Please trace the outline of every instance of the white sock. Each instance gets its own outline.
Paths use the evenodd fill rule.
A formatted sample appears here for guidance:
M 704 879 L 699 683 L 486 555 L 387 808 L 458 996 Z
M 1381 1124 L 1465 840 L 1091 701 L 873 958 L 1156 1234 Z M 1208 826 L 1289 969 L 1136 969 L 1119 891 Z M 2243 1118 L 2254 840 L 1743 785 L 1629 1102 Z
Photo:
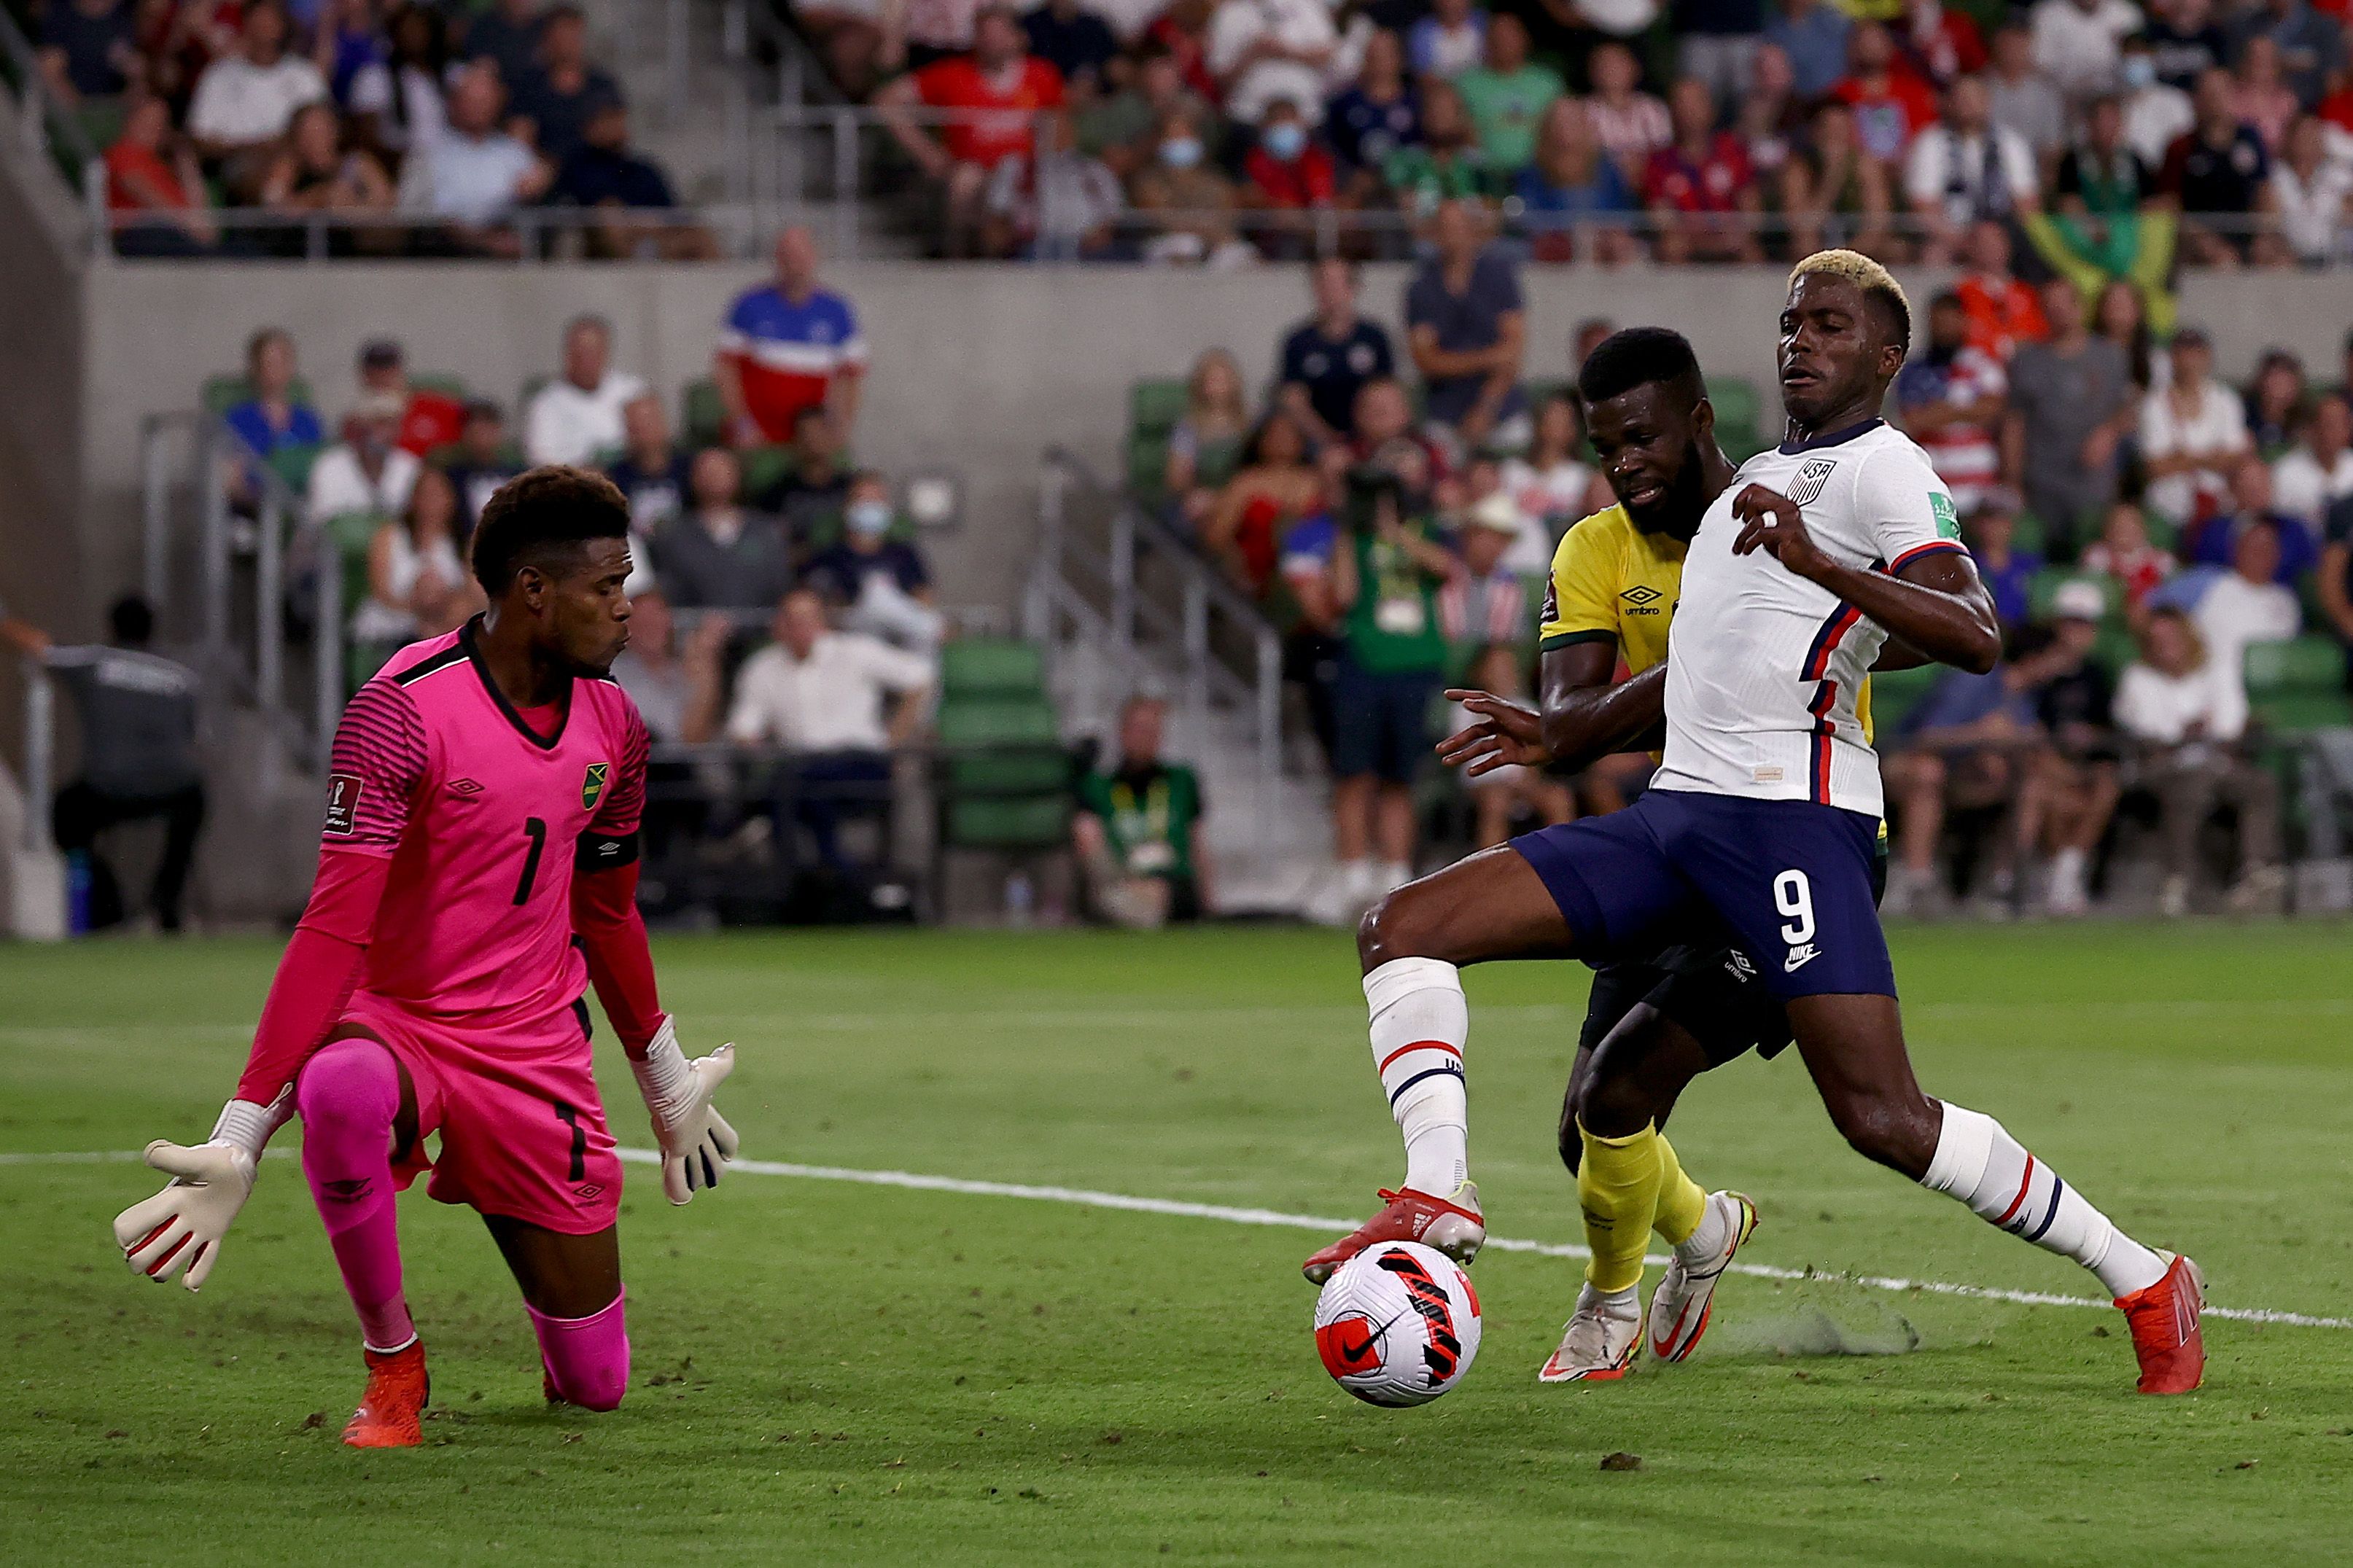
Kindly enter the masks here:
M 1455 965 L 1433 959 L 1409 957 L 1391 960 L 1365 975 L 1363 983 L 1370 1016 L 1370 1039 L 1373 1058 L 1407 1149 L 1406 1187 L 1439 1197 L 1450 1196 L 1467 1178 L 1467 1100 L 1462 1054 L 1468 1029 L 1467 1003 Z
M 1730 1220 L 1724 1207 L 1711 1199 L 1704 1206 L 1702 1219 L 1690 1237 L 1673 1247 L 1674 1252 L 1687 1266 L 1703 1267 L 1715 1261 L 1725 1245 Z
M 1602 1292 L 1588 1280 L 1581 1287 L 1577 1306 L 1579 1310 L 1597 1309 L 1604 1316 L 1622 1321 L 1631 1321 L 1641 1315 L 1636 1286 L 1629 1286 L 1618 1291 Z
M 2027 1152 L 1993 1118 L 1946 1102 L 1937 1148 L 1921 1184 L 1958 1198 L 1986 1221 L 2045 1249 L 2073 1259 L 2094 1273 L 2112 1298 L 2122 1298 L 2159 1280 L 2168 1266 L 2156 1253 L 2129 1237 L 2052 1170 Z

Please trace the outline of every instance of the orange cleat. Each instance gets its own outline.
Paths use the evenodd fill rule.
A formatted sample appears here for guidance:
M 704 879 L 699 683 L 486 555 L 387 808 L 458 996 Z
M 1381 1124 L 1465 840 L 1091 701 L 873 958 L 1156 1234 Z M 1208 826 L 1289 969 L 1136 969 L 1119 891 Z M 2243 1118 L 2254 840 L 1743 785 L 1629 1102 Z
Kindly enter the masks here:
M 2160 1254 L 2170 1258 L 2168 1271 L 2158 1281 L 2114 1302 L 2126 1314 L 2140 1371 L 2137 1388 L 2143 1394 L 2177 1394 L 2195 1391 L 2201 1383 L 2205 1358 L 2200 1321 L 2203 1306 L 2201 1272 L 2189 1257 Z
M 1472 1262 L 1486 1237 L 1475 1184 L 1466 1182 L 1448 1199 L 1409 1189 L 1401 1191 L 1379 1190 L 1378 1196 L 1387 1206 L 1354 1232 L 1312 1256 L 1302 1267 L 1307 1280 L 1320 1286 L 1351 1258 L 1373 1245 L 1396 1241 L 1421 1242 L 1466 1266 Z
M 367 1449 L 419 1446 L 421 1440 L 420 1417 L 429 1399 L 429 1377 L 421 1342 L 414 1340 L 402 1350 L 387 1353 L 363 1348 L 369 1376 L 363 1400 L 344 1429 L 341 1439 L 347 1446 Z

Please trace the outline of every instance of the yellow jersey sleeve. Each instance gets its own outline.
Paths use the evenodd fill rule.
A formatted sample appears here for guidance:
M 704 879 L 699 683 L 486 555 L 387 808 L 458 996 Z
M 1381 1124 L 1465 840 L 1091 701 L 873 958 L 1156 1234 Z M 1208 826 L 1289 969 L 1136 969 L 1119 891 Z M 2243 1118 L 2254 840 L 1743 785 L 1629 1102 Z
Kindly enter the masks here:
M 1614 507 L 1578 521 L 1561 537 L 1553 561 L 1540 631 L 1540 649 L 1547 652 L 1579 641 L 1619 638 L 1620 628 L 1617 605 L 1623 566 L 1624 533 L 1622 510 Z

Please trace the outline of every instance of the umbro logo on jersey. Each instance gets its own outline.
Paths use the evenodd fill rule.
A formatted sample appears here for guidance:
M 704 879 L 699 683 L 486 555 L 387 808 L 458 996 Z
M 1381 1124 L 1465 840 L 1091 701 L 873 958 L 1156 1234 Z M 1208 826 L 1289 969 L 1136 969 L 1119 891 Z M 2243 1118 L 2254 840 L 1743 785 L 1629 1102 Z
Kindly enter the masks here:
M 1755 979 L 1757 972 L 1745 952 L 1734 949 L 1726 953 L 1725 971 L 1736 981 L 1745 982 Z
M 1802 508 L 1818 500 L 1837 463 L 1836 458 L 1814 458 L 1801 466 L 1788 492 L 1788 499 Z
M 1784 973 L 1794 973 L 1820 955 L 1815 944 L 1809 942 L 1791 947 L 1785 959 Z
M 464 798 L 470 798 L 481 793 L 485 786 L 470 777 L 460 777 L 450 782 L 446 787 L 448 794 Z
M 1645 584 L 1637 584 L 1621 592 L 1620 597 L 1628 604 L 1639 607 L 1651 605 L 1663 596 L 1660 592 Z

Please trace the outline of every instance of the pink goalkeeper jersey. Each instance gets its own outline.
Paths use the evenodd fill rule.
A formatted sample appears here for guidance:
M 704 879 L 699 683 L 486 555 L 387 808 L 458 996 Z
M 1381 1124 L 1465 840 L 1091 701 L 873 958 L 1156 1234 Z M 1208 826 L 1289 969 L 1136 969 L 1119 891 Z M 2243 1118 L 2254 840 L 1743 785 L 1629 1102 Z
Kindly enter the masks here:
M 556 706 L 559 720 L 552 737 L 533 732 L 501 694 L 472 645 L 479 618 L 459 631 L 404 648 L 346 706 L 332 750 L 323 847 L 389 857 L 393 860 L 359 988 L 417 1014 L 477 1029 L 537 1022 L 575 1004 L 586 989 L 586 963 L 574 944 L 569 898 L 576 858 L 618 857 L 639 825 L 649 738 L 633 701 L 610 679 L 576 679 Z

